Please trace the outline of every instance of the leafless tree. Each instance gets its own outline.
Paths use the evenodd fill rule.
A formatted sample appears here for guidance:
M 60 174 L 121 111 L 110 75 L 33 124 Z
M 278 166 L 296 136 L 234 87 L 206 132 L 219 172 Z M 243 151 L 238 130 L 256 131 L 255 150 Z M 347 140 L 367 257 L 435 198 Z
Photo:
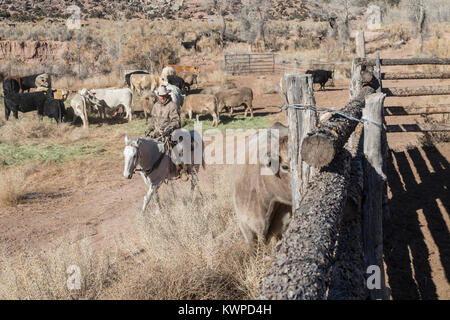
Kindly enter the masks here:
M 426 11 L 423 0 L 412 0 L 408 2 L 409 18 L 411 22 L 412 22 L 415 28 L 416 34 L 418 37 L 418 41 L 419 51 L 423 53 L 423 40 L 426 29 L 427 18 Z
M 220 34 L 222 39 L 222 43 L 225 40 L 226 36 L 226 26 L 227 28 L 225 17 L 229 11 L 232 11 L 233 7 L 241 2 L 240 0 L 200 0 L 199 2 L 201 6 L 205 7 L 206 9 L 215 11 L 216 15 L 221 18 L 221 23 L 222 25 Z
M 338 42 L 342 49 L 342 54 L 350 38 L 349 19 L 351 11 L 358 8 L 358 0 L 313 0 L 308 0 L 309 2 L 317 4 L 311 8 L 313 14 L 329 22 L 331 31 L 329 35 Z
M 270 13 L 271 5 L 270 1 L 266 0 L 247 0 L 243 2 L 243 6 L 240 11 L 239 18 L 242 26 L 247 33 L 247 40 L 249 44 L 253 43 L 257 39 L 263 41 L 265 47 L 265 27 L 270 18 Z

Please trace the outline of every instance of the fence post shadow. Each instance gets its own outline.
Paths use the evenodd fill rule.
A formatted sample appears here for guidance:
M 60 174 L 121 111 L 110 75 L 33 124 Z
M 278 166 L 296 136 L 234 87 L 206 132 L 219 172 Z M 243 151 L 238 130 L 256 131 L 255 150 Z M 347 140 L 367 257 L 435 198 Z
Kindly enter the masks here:
M 388 162 L 388 180 L 392 196 L 389 202 L 391 213 L 391 221 L 385 221 L 384 248 L 384 255 L 393 299 L 437 299 L 438 297 L 435 283 L 433 282 L 431 266 L 429 260 L 430 253 L 425 241 L 424 233 L 421 228 L 424 228 L 419 219 L 419 214 L 423 214 L 432 238 L 439 251 L 440 261 L 443 267 L 447 282 L 449 281 L 450 269 L 449 255 L 450 241 L 447 226 L 443 215 L 448 214 L 450 207 L 448 185 L 450 180 L 449 163 L 435 146 L 425 146 L 421 148 L 417 147 L 398 152 L 391 151 L 392 160 Z M 427 165 L 424 155 L 428 160 L 434 172 L 431 172 Z M 442 208 L 440 208 L 437 199 L 441 201 Z

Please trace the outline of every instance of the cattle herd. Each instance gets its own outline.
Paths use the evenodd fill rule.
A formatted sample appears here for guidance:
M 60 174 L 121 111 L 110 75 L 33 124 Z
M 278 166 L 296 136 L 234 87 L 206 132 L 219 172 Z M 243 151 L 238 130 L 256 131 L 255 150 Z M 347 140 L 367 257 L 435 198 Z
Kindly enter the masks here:
M 231 116 L 235 109 L 242 106 L 245 108 L 245 118 L 249 111 L 253 118 L 253 93 L 251 88 L 237 88 L 232 82 L 221 86 L 212 86 L 201 89 L 198 88 L 198 68 L 190 66 L 168 65 L 162 70 L 161 74 L 152 74 L 143 70 L 132 71 L 125 75 L 126 88 L 88 89 L 84 88 L 76 92 L 70 102 L 70 113 L 66 110 L 64 102 L 72 91 L 66 90 L 54 90 L 51 86 L 51 76 L 45 73 L 22 77 L 18 76 L 6 76 L 3 80 L 3 93 L 6 121 L 12 113 L 17 120 L 19 111 L 24 112 L 37 111 L 39 117 L 45 116 L 55 119 L 58 123 L 72 113 L 72 123 L 80 117 L 84 127 L 88 127 L 88 112 L 95 111 L 99 113 L 100 118 L 106 118 L 106 110 L 113 110 L 117 112 L 122 108 L 128 121 L 132 121 L 132 110 L 134 97 L 139 96 L 146 121 L 151 113 L 153 105 L 156 101 L 156 89 L 161 86 L 166 86 L 172 99 L 178 107 L 181 116 L 188 116 L 191 120 L 195 113 L 198 122 L 200 114 L 210 114 L 213 119 L 213 126 L 217 126 L 220 120 L 220 113 L 229 112 Z M 36 90 L 33 92 L 29 92 L 31 88 Z
M 55 99 L 54 94 L 54 90 L 51 89 L 51 77 L 47 74 L 37 74 L 23 77 L 13 76 L 8 76 L 3 79 L 3 87 L 5 114 L 6 121 L 8 120 L 11 113 L 11 111 L 17 120 L 19 111 L 24 112 L 36 111 L 40 117 L 45 116 L 55 119 L 58 123 L 62 121 L 63 116 L 65 116 L 66 112 L 64 105 L 63 99 Z M 31 88 L 45 88 L 45 91 L 29 92 Z

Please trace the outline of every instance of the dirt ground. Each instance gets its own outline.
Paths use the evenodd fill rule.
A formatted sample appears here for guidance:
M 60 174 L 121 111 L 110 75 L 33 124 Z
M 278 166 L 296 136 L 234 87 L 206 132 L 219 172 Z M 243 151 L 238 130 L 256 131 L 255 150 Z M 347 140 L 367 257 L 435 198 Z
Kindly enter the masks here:
M 433 146 L 422 146 L 419 141 L 421 133 L 388 133 L 388 140 L 391 150 L 388 165 L 390 219 L 385 222 L 385 238 L 384 249 L 387 278 L 393 299 L 450 299 L 450 248 L 449 229 L 450 193 L 449 189 L 450 173 L 450 143 L 443 143 Z M 60 239 L 69 236 L 74 242 L 88 237 L 95 245 L 104 247 L 110 245 L 121 235 L 133 235 L 133 226 L 146 190 L 142 179 L 136 175 L 130 180 L 123 178 L 123 158 L 122 154 L 123 137 L 114 137 L 110 142 L 114 147 L 113 158 L 100 162 L 93 160 L 76 161 L 63 165 L 48 166 L 32 174 L 33 181 L 52 181 L 51 191 L 25 200 L 15 207 L 0 207 L 0 245 L 4 246 L 8 255 L 13 255 L 24 250 L 44 249 L 57 244 Z M 349 100 L 348 82 L 338 80 L 335 87 L 328 87 L 326 91 L 315 91 L 316 104 L 326 107 L 340 108 Z M 282 104 L 278 93 L 258 93 L 255 98 L 255 117 L 268 117 L 272 120 L 285 122 L 285 114 L 272 106 Z M 279 75 L 268 75 L 263 78 L 247 77 L 236 77 L 232 79 L 239 86 L 257 81 L 272 82 L 274 90 L 281 79 Z M 387 124 L 413 123 L 421 117 L 387 117 Z M 405 105 L 421 101 L 414 98 L 387 99 L 385 105 Z M 208 168 L 200 173 L 201 185 L 206 188 L 215 168 Z M 177 181 L 173 186 L 163 185 L 160 192 L 171 192 L 179 186 Z

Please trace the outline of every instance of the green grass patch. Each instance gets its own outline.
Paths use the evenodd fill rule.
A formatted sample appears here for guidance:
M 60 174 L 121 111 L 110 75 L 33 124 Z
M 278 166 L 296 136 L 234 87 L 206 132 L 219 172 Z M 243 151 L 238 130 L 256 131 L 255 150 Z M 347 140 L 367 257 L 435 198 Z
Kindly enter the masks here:
M 58 144 L 45 145 L 33 144 L 20 144 L 0 143 L 0 166 L 22 165 L 29 162 L 54 162 L 59 163 L 70 160 L 88 158 L 98 156 L 105 153 L 105 149 L 99 146 L 95 146 L 83 144 L 64 145 Z
M 262 117 L 245 118 L 243 115 L 239 115 L 231 117 L 223 115 L 221 115 L 220 120 L 218 127 L 212 127 L 212 117 L 208 116 L 200 116 L 200 121 L 202 125 L 202 129 L 205 130 L 216 128 L 222 131 L 229 129 L 242 129 L 246 130 L 251 129 L 263 129 L 271 127 L 272 123 L 270 119 Z M 195 118 L 191 120 L 187 119 L 182 119 L 182 124 L 184 129 L 190 130 L 194 129 Z

